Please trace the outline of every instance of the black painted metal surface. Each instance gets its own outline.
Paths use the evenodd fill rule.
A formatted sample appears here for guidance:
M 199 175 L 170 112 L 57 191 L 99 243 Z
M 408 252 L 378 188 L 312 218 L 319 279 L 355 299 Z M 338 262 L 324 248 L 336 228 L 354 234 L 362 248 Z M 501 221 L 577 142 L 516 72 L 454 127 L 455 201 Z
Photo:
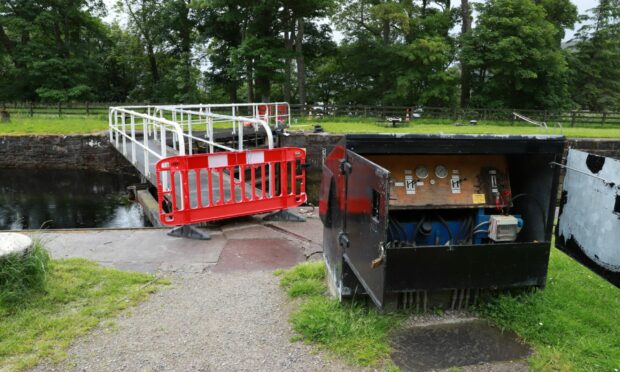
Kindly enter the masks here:
M 320 216 L 324 224 L 324 253 L 333 290 L 339 296 L 349 296 L 355 293 L 368 293 L 379 308 L 383 308 L 387 296 L 409 291 L 444 289 L 473 289 L 545 286 L 558 183 L 559 171 L 548 166 L 550 161 L 561 160 L 565 138 L 557 136 L 516 136 L 356 134 L 345 136 L 325 159 L 321 189 Z M 530 201 L 520 200 L 514 208 L 526 218 L 526 227 L 516 242 L 496 244 L 403 247 L 395 248 L 389 244 L 386 231 L 390 219 L 389 196 L 390 172 L 364 158 L 371 154 L 505 154 L 510 168 L 510 175 L 514 193 L 528 193 Z M 532 207 L 534 198 L 539 206 Z

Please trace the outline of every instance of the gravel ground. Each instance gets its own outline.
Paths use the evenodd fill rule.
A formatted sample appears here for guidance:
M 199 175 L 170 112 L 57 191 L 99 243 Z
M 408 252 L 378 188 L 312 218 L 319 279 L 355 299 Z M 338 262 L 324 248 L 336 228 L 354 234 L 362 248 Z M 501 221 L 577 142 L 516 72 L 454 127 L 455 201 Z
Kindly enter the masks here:
M 304 371 L 332 371 L 354 370 L 354 368 L 316 353 L 310 346 L 297 342 L 289 342 L 293 334 L 287 319 L 290 307 L 285 296 L 278 287 L 278 280 L 271 272 L 257 271 L 253 272 L 188 274 L 172 276 L 173 285 L 154 294 L 148 301 L 129 311 L 117 321 L 113 328 L 101 328 L 79 340 L 68 350 L 69 358 L 61 365 L 40 365 L 34 370 L 49 371 L 80 370 L 97 371 L 188 371 L 281 371 L 285 370 Z

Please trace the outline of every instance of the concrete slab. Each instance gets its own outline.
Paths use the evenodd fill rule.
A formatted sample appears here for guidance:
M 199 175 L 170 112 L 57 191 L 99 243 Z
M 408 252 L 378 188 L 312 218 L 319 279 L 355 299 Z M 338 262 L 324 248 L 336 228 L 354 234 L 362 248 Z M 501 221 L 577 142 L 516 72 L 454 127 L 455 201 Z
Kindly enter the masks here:
M 217 265 L 213 268 L 213 272 L 247 271 L 266 270 L 273 270 L 279 268 L 287 268 L 305 260 L 305 257 L 300 249 L 300 247 L 287 240 L 281 239 L 230 239 L 224 248 L 219 261 Z
M 209 242 L 177 238 L 167 236 L 167 229 L 135 229 L 131 230 L 91 230 L 52 232 L 30 233 L 33 238 L 41 240 L 49 250 L 53 258 L 81 257 L 93 260 L 103 264 L 121 269 L 149 272 L 160 270 L 171 271 L 184 271 L 188 268 L 192 273 L 197 271 L 196 265 L 202 267 L 201 271 L 217 262 L 226 241 L 220 231 L 210 231 L 212 238 Z
M 246 225 L 238 226 L 234 228 L 222 228 L 224 236 L 228 239 L 267 239 L 265 238 L 274 239 L 284 239 L 288 237 L 286 233 L 281 231 L 276 230 L 264 225 L 252 224 L 248 224 Z
M 323 226 L 318 215 L 318 208 L 308 207 L 300 207 L 291 209 L 292 212 L 305 217 L 307 222 L 263 222 L 268 226 L 272 226 L 318 245 L 322 247 Z
M 152 272 L 160 271 L 171 272 L 199 273 L 205 271 L 270 270 L 282 267 L 288 267 L 305 260 L 309 256 L 320 259 L 322 236 L 322 226 L 317 214 L 318 210 L 313 213 L 311 208 L 298 208 L 297 212 L 308 217 L 307 222 L 263 222 L 260 216 L 255 216 L 233 219 L 210 224 L 208 230 L 212 240 L 204 241 L 170 237 L 166 235 L 169 229 L 112 229 L 31 231 L 26 234 L 42 241 L 49 250 L 53 258 L 80 257 L 96 261 L 104 265 L 125 270 Z M 222 262 L 218 263 L 223 250 Z

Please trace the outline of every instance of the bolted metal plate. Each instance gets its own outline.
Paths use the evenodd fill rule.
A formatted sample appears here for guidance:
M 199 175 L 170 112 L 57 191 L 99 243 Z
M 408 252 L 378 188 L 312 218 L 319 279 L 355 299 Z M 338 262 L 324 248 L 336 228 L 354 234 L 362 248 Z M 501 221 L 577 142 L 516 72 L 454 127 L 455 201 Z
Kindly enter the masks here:
M 464 321 L 443 323 L 409 327 L 394 333 L 390 340 L 393 349 L 392 356 L 393 362 L 403 370 L 410 371 L 424 371 L 481 364 L 515 360 L 527 357 L 531 351 L 529 347 L 518 340 L 515 334 L 507 332 L 503 332 L 484 321 L 475 319 Z

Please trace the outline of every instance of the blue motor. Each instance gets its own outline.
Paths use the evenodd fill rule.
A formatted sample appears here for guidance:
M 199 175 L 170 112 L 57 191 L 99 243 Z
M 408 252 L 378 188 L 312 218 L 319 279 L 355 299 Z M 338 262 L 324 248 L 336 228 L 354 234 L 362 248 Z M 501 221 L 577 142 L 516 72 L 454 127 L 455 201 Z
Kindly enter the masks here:
M 489 227 L 491 215 L 486 215 L 484 209 L 480 208 L 474 213 L 467 213 L 460 216 L 447 219 L 438 214 L 421 216 L 417 221 L 400 222 L 394 218 L 391 219 L 389 226 L 389 240 L 396 245 L 413 245 L 418 246 L 443 245 L 481 244 L 489 238 Z M 523 226 L 523 220 L 516 214 L 519 229 Z

